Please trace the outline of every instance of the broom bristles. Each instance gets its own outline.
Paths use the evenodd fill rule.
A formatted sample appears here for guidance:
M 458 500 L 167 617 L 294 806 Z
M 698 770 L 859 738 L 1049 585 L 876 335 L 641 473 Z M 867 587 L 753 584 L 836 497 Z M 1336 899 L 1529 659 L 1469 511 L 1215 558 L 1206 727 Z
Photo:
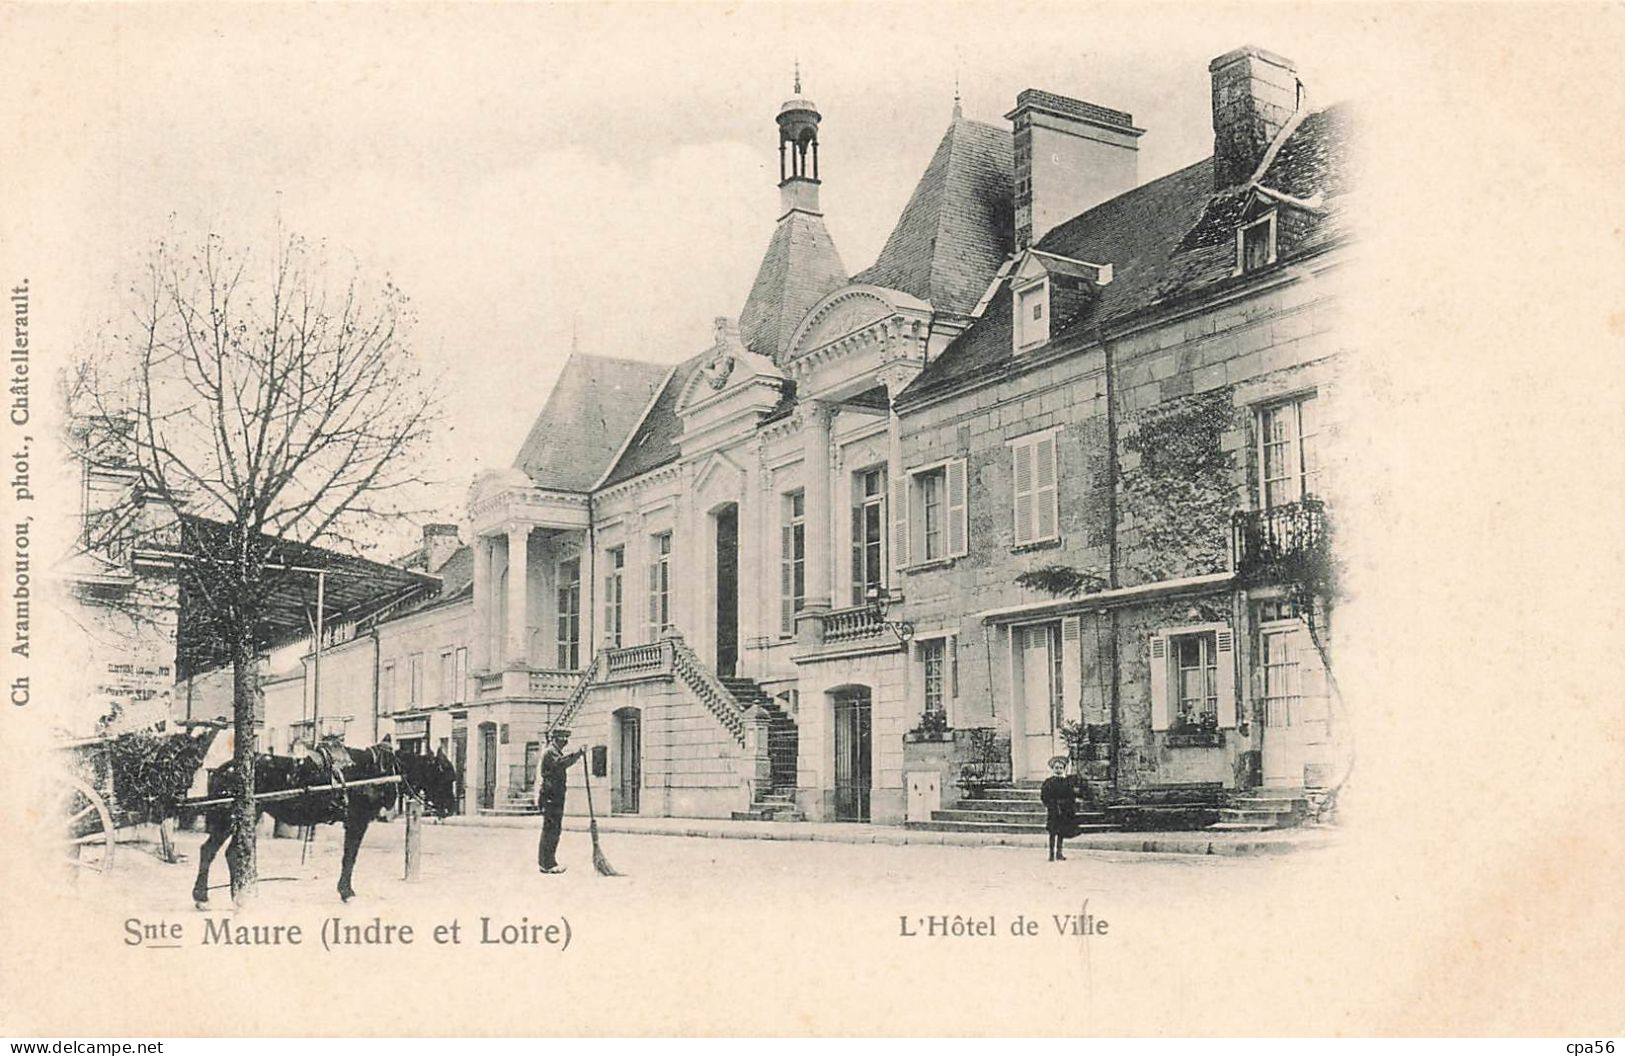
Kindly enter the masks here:
M 598 830 L 595 819 L 590 821 L 590 832 L 593 849 L 593 864 L 598 873 L 605 876 L 620 876 L 604 855 L 600 847 Z

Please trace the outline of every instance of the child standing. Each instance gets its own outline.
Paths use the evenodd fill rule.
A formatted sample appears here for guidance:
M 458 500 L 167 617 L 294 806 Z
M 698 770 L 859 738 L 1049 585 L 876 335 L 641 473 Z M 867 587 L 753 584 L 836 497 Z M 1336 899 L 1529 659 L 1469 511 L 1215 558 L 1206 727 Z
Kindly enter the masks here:
M 1064 839 L 1077 834 L 1076 793 L 1072 783 L 1065 774 L 1070 760 L 1065 756 L 1055 756 L 1049 762 L 1051 776 L 1044 781 L 1041 787 L 1041 800 L 1046 808 L 1046 828 L 1049 835 L 1049 861 L 1065 861 L 1062 851 Z

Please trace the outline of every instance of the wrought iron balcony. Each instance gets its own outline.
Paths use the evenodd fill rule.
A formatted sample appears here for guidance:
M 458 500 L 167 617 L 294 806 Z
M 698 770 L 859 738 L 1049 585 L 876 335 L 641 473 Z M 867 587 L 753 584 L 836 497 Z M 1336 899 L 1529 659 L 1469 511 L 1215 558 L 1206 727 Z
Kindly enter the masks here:
M 1261 510 L 1239 511 L 1234 515 L 1232 544 L 1235 572 L 1243 584 L 1300 580 L 1316 575 L 1329 553 L 1329 530 L 1324 503 L 1319 499 L 1307 498 L 1299 502 L 1280 505 Z

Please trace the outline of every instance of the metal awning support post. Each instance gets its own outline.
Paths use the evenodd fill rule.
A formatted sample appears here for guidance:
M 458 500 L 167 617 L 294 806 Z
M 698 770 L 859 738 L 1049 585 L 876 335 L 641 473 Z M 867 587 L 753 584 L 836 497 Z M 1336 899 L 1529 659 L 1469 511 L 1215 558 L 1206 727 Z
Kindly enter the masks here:
M 312 703 L 312 735 L 317 744 L 321 742 L 319 723 L 320 685 L 320 673 L 323 645 L 326 572 L 318 570 L 316 574 L 317 578 L 317 595 L 314 628 L 314 653 L 312 669 L 313 696 Z

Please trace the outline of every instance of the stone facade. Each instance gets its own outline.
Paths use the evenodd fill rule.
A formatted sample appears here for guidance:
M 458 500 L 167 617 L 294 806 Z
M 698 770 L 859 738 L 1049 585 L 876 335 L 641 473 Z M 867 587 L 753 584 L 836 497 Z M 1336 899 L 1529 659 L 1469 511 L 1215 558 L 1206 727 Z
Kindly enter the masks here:
M 1259 173 L 1221 181 L 1222 156 L 1097 201 L 1075 217 L 1037 181 L 1019 189 L 1044 229 L 1031 247 L 1016 244 L 1012 131 L 955 116 L 876 264 L 847 279 L 816 208 L 817 169 L 790 171 L 784 215 L 741 315 L 751 326 L 719 318 L 711 347 L 671 368 L 575 354 L 511 469 L 484 475 L 470 490 L 466 579 L 430 606 L 387 616 L 325 654 L 323 687 L 376 708 L 354 710 L 354 728 L 460 758 L 473 810 L 523 805 L 546 728 L 572 727 L 612 810 L 657 815 L 773 814 L 898 824 L 908 816 L 910 771 L 944 803 L 967 745 L 998 746 L 981 768 L 1019 781 L 1044 775 L 1049 757 L 1068 753 L 1105 803 L 1188 786 L 1232 790 L 1336 783 L 1335 725 L 1320 658 L 1330 639 L 1328 584 L 1305 581 L 1336 483 L 1318 455 L 1337 435 L 1341 227 L 1341 117 L 1297 112 L 1297 96 L 1267 78 L 1241 92 L 1228 65 L 1214 117 L 1219 140 L 1245 126 Z M 1044 93 L 1023 94 L 1062 114 L 1102 115 L 1138 136 L 1130 115 Z M 798 94 L 796 149 L 816 158 L 817 108 Z M 788 226 L 813 224 L 820 239 L 798 241 Z

